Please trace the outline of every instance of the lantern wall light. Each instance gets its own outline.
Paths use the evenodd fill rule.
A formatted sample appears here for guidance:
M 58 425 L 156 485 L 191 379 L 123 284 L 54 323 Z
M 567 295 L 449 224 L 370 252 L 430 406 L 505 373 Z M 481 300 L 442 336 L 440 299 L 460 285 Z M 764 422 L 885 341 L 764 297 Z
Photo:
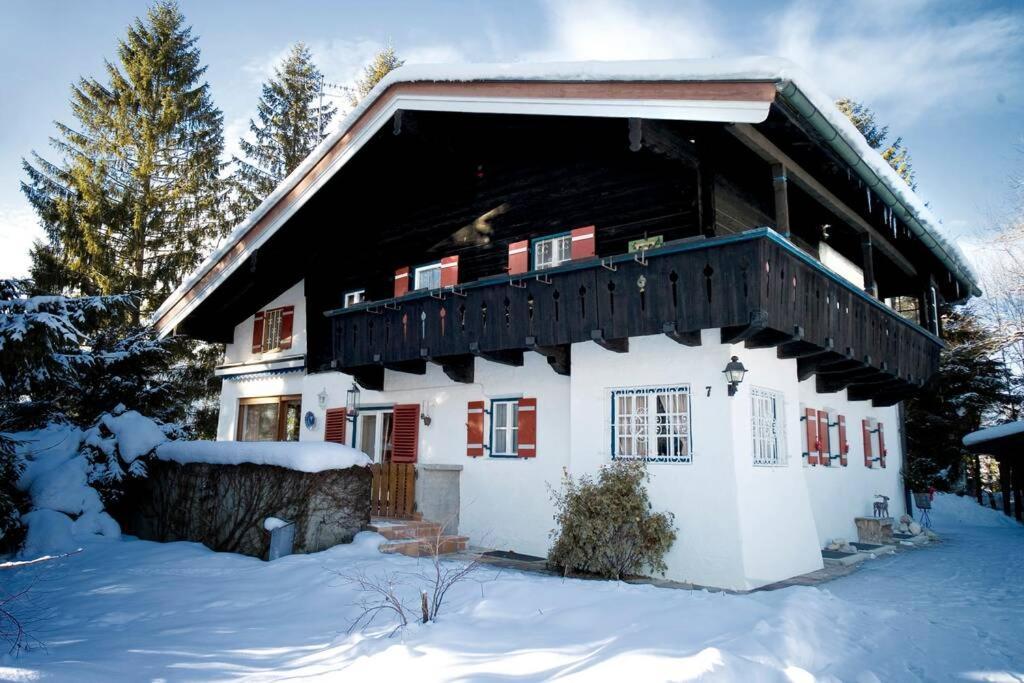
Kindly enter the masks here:
M 738 386 L 743 380 L 747 370 L 739 360 L 737 356 L 732 356 L 730 361 L 726 366 L 723 372 L 728 383 L 728 396 L 734 396 L 737 392 Z
M 354 421 L 357 415 L 360 401 L 360 389 L 354 382 L 351 387 L 347 392 L 346 397 L 346 412 L 349 418 Z

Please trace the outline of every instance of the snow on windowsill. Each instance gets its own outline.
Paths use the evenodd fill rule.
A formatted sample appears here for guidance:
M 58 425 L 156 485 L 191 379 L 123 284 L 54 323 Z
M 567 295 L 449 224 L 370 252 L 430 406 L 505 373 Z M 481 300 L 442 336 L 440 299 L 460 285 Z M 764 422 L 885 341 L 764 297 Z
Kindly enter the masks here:
M 196 463 L 227 465 L 251 464 L 276 466 L 297 471 L 312 473 L 370 465 L 371 461 L 367 455 L 349 446 L 328 442 L 250 442 L 228 441 L 171 441 L 158 446 L 155 452 L 158 459 L 177 462 L 181 464 Z

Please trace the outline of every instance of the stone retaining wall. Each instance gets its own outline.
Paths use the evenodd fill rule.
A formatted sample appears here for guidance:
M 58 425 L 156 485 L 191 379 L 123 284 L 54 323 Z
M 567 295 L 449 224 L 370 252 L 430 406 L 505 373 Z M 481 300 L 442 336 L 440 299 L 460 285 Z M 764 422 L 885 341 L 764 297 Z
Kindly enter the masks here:
M 371 471 L 365 467 L 309 473 L 272 466 L 245 464 L 238 465 L 184 464 L 158 460 L 149 463 L 149 476 L 141 481 L 131 495 L 132 503 L 121 508 L 129 510 L 121 521 L 125 531 L 147 540 L 164 541 L 188 540 L 201 543 L 216 551 L 233 552 L 267 558 L 270 534 L 262 526 L 268 516 L 296 522 L 294 553 L 315 552 L 342 543 L 348 543 L 369 521 Z

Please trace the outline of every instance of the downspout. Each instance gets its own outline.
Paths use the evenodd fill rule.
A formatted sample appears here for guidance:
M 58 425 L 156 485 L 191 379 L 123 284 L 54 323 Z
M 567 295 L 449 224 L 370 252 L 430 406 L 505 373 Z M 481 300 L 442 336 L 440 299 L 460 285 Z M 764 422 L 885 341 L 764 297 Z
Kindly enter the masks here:
M 780 96 L 785 99 L 813 130 L 829 143 L 832 148 L 882 200 L 940 260 L 957 278 L 964 287 L 966 296 L 982 294 L 980 288 L 963 273 L 961 267 L 948 254 L 941 243 L 937 241 L 918 219 L 889 188 L 883 179 L 878 176 L 811 101 L 792 81 L 782 81 L 778 86 Z

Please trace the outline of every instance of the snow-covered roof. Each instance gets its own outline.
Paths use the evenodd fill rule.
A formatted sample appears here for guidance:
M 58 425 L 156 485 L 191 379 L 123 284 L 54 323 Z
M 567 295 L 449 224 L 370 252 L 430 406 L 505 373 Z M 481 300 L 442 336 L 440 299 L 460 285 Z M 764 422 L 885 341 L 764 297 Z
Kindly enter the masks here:
M 1015 435 L 1024 434 L 1024 421 L 1017 421 L 983 429 L 969 433 L 962 439 L 962 443 L 969 448 L 973 447 L 979 447 L 983 444 Z M 972 448 L 973 451 L 978 449 Z
M 251 250 L 277 230 L 290 214 L 282 211 L 251 244 L 242 241 L 278 203 L 299 190 L 301 204 L 358 149 L 357 145 L 335 163 L 323 163 L 335 147 L 353 140 L 353 127 L 365 117 L 372 115 L 381 98 L 394 85 L 420 83 L 492 83 L 496 82 L 555 83 L 627 83 L 766 82 L 775 84 L 780 96 L 787 100 L 828 142 L 952 272 L 966 285 L 966 294 L 980 294 L 977 277 L 961 250 L 943 234 L 940 221 L 866 140 L 826 94 L 815 87 L 795 63 L 769 56 L 725 59 L 478 64 L 404 65 L 388 74 L 342 121 L 337 130 L 323 141 L 228 237 L 194 272 L 183 281 L 151 317 L 164 335 L 245 259 Z M 469 98 L 446 98 L 445 111 L 493 111 L 514 110 L 513 98 L 506 98 L 487 109 L 468 107 Z M 176 306 L 197 284 L 199 290 L 186 306 Z M 416 108 L 416 103 L 405 100 L 402 108 Z M 702 120 L 729 120 L 710 116 Z M 205 277 L 215 271 L 215 278 Z

